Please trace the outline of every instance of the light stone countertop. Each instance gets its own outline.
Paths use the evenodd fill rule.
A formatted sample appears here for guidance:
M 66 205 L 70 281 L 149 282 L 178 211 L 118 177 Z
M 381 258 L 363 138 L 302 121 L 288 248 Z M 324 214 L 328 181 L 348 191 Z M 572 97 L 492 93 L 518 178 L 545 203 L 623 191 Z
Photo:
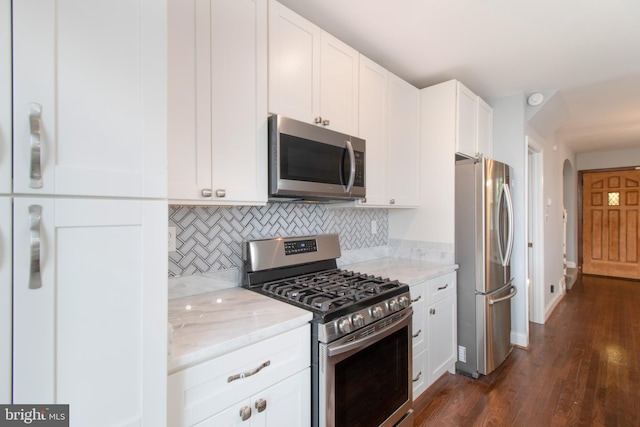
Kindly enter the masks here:
M 270 298 L 249 290 L 238 286 L 169 300 L 168 328 L 169 340 L 168 370 L 169 374 L 289 330 L 305 324 L 312 319 L 312 313 L 289 304 Z M 442 264 L 426 261 L 386 257 L 367 261 L 351 263 L 340 267 L 345 269 L 396 280 L 411 285 L 457 270 L 456 264 Z M 219 282 L 211 277 L 207 280 Z
M 168 372 L 169 374 L 193 365 L 306 324 L 312 319 L 312 313 L 294 306 L 240 287 L 227 289 L 169 300 L 168 326 L 169 342 Z
M 411 285 L 416 284 L 422 281 L 431 279 L 456 270 L 458 266 L 455 264 L 440 264 L 428 261 L 405 259 L 388 257 L 367 261 L 349 264 L 342 267 L 345 269 L 399 281 L 406 284 Z

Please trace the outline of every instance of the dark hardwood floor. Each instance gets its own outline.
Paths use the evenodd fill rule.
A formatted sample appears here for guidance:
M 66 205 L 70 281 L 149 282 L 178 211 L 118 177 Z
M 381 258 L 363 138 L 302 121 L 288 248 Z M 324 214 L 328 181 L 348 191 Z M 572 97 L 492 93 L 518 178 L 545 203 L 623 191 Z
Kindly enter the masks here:
M 446 374 L 433 384 L 414 404 L 415 426 L 640 426 L 640 282 L 589 276 L 582 276 L 555 309 L 545 325 L 530 323 L 530 345 L 528 350 L 515 348 L 505 362 L 493 373 L 475 380 L 461 375 Z

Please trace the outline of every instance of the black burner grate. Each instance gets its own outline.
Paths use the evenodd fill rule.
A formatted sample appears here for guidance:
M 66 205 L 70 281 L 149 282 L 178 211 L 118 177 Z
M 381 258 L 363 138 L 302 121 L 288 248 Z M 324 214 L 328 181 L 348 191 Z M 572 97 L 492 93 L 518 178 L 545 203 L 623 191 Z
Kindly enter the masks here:
M 397 281 L 340 269 L 336 269 L 293 277 L 263 284 L 262 291 L 318 312 L 323 313 L 349 306 L 403 286 Z

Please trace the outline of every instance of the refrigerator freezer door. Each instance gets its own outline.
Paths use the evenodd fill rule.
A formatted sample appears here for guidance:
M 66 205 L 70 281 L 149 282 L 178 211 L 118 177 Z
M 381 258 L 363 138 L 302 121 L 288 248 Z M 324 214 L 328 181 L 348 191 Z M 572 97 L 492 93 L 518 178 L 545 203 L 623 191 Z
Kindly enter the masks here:
M 511 324 L 511 299 L 516 293 L 516 287 L 509 285 L 497 291 L 487 295 L 476 295 L 477 308 L 478 346 L 478 372 L 484 375 L 488 374 L 503 362 L 512 349 L 510 340 Z

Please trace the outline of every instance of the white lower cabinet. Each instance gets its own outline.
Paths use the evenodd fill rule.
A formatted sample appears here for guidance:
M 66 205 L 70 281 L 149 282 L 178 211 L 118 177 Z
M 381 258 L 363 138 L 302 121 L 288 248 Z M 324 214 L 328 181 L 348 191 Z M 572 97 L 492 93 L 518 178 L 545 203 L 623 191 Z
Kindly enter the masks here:
M 11 404 L 12 380 L 12 291 L 12 268 L 11 229 L 12 225 L 11 204 L 11 197 L 0 196 L 0 404 Z
M 311 420 L 310 405 L 310 332 L 309 324 L 301 327 L 250 345 L 169 375 L 168 380 L 168 425 L 172 427 L 195 426 L 202 427 L 261 426 L 308 426 Z
M 456 314 L 456 273 L 452 272 L 411 286 L 412 307 L 414 311 L 412 328 L 413 338 L 413 399 L 417 400 L 421 394 L 445 372 L 455 373 L 457 333 Z
M 166 400 L 166 279 L 167 257 L 163 238 L 166 233 L 166 201 L 117 200 L 113 199 L 60 199 L 14 196 L 13 220 L 13 404 L 70 404 L 72 426 L 160 426 L 166 424 L 166 413 L 158 410 Z

